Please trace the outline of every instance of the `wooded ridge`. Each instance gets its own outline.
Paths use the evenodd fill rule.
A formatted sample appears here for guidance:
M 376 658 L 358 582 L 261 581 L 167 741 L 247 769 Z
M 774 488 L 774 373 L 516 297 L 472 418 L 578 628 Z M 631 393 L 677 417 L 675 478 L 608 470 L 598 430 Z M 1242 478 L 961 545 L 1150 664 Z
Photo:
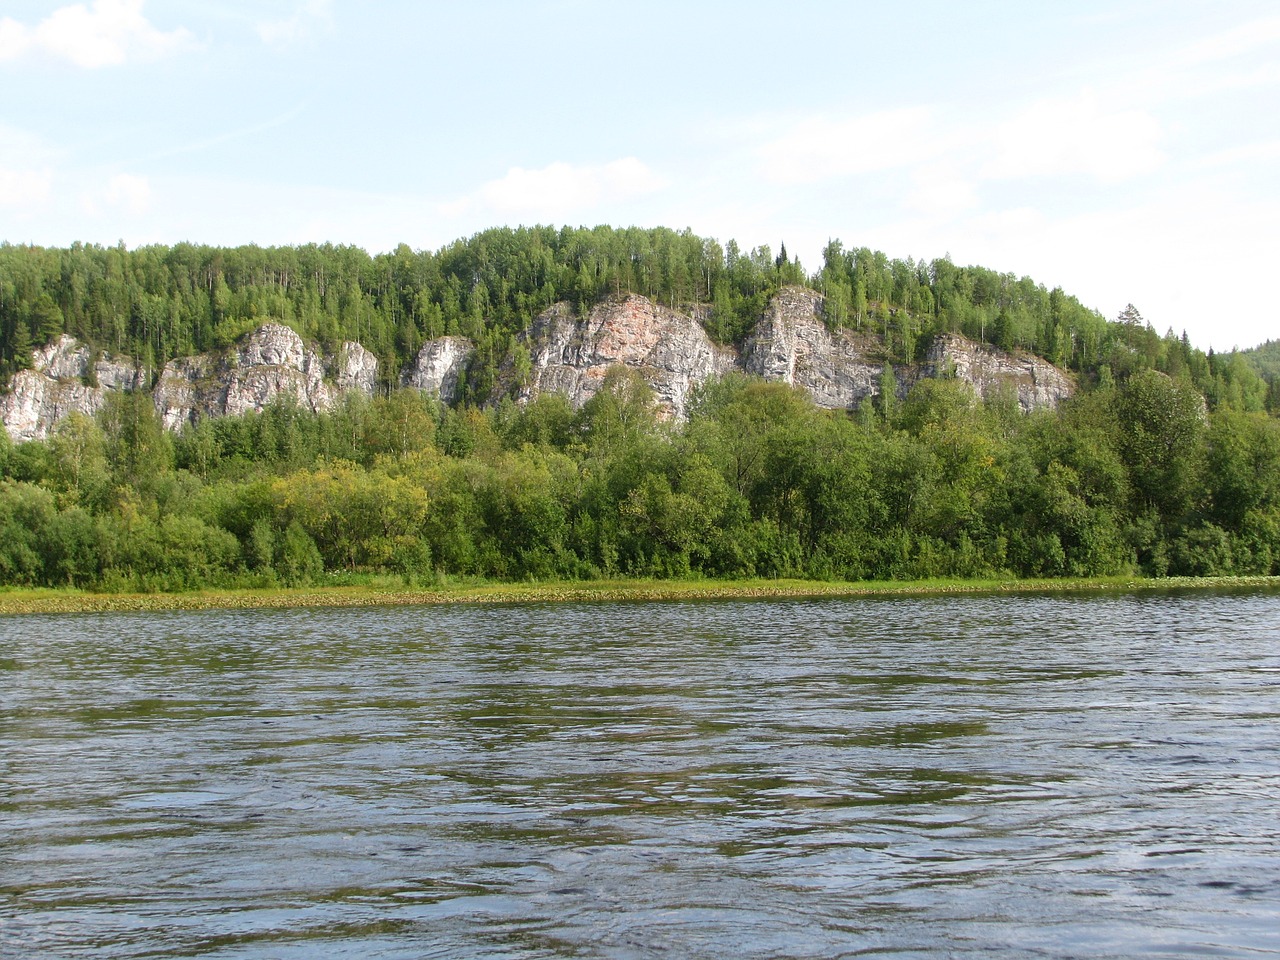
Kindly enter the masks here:
M 1132 308 L 1110 322 L 1064 293 L 982 268 L 902 261 L 832 242 L 813 276 L 792 260 L 667 230 L 551 229 L 490 230 L 430 254 L 405 249 L 375 258 L 351 247 L 0 248 L 0 354 L 9 382 L 60 339 L 67 384 L 100 390 L 103 377 L 117 378 L 94 417 L 65 416 L 47 439 L 0 445 L 0 583 L 145 590 L 320 583 L 391 572 L 415 584 L 455 575 L 505 579 L 593 579 L 610 576 L 877 578 L 1280 573 L 1280 423 L 1274 416 L 1276 389 L 1245 354 L 1206 355 L 1172 332 L 1159 336 Z M 368 383 L 307 407 L 278 395 L 261 404 L 164 422 L 151 393 L 172 370 L 186 369 L 192 392 L 203 384 L 199 355 L 230 362 L 259 349 L 264 323 L 304 351 L 347 364 L 316 381 Z M 707 357 L 737 357 L 678 387 L 645 379 L 654 365 L 591 363 L 589 390 L 542 389 L 538 376 L 571 377 L 546 344 L 600 353 L 609 322 L 639 313 L 705 338 Z M 1015 390 L 984 389 L 938 352 L 962 343 L 970 356 L 1061 365 L 1072 388 L 1050 404 L 1026 403 Z M 465 341 L 467 354 L 446 405 L 432 390 L 400 389 L 427 346 Z M 876 373 L 869 388 L 835 390 L 811 347 L 826 336 L 834 355 L 855 341 Z M 807 345 L 786 354 L 779 325 L 804 316 Z

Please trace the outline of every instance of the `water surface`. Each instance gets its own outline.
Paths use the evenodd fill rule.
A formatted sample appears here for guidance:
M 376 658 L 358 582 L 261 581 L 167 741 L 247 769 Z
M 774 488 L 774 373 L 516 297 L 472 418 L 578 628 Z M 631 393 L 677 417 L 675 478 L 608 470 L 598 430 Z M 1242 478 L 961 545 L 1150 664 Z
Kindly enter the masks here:
M 619 958 L 1280 956 L 1280 596 L 1192 595 L 717 602 L 35 616 L 0 618 L 0 956 L 63 958 Z

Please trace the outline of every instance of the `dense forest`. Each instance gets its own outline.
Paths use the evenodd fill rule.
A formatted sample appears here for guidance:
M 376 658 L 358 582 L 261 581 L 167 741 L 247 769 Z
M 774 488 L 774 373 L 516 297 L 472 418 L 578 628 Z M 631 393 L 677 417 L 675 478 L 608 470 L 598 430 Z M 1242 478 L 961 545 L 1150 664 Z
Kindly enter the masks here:
M 1251 349 L 1240 351 L 1241 355 L 1264 379 L 1270 385 L 1280 380 L 1280 340 L 1269 340 L 1264 343 Z
M 0 383 L 30 363 L 31 350 L 65 332 L 97 349 L 136 359 L 154 375 L 169 359 L 228 345 L 267 319 L 280 322 L 331 350 L 344 340 L 357 340 L 378 357 L 387 390 L 424 341 L 448 334 L 470 337 L 478 345 L 467 380 L 469 402 L 489 402 L 499 366 L 516 349 L 514 337 L 551 304 L 565 300 L 584 310 L 609 294 L 635 292 L 673 307 L 696 306 L 712 339 L 739 344 L 759 318 L 771 295 L 786 284 L 808 284 L 826 295 L 826 323 L 881 335 L 889 358 L 902 364 L 916 359 L 938 332 L 951 332 L 1007 349 L 1027 350 L 1090 379 L 1151 367 L 1177 378 L 1187 375 L 1215 406 L 1220 400 L 1241 408 L 1280 407 L 1255 369 L 1238 354 L 1208 357 L 1171 330 L 1160 336 L 1132 307 L 1111 322 L 1064 292 L 981 267 L 889 258 L 881 252 L 828 243 L 821 268 L 811 276 L 781 248 L 776 257 L 766 245 L 749 250 L 669 229 L 519 227 L 488 230 L 433 252 L 401 248 L 375 257 L 358 248 L 328 245 L 220 248 L 183 244 L 133 249 L 77 245 L 62 250 L 0 243 Z
M 358 338 L 394 373 L 425 339 L 456 332 L 480 343 L 465 399 L 452 409 L 416 392 L 387 389 L 374 398 L 351 395 L 334 411 L 312 415 L 287 404 L 166 433 L 145 394 L 114 394 L 97 420 L 71 415 L 48 441 L 11 445 L 0 434 L 0 583 L 119 590 L 323 583 L 382 573 L 419 583 L 457 575 L 509 579 L 590 578 L 621 575 L 912 579 L 932 576 L 1280 573 L 1280 426 L 1274 377 L 1246 354 L 1206 355 L 1172 332 L 1159 336 L 1132 307 L 1110 322 L 1062 292 L 981 268 L 897 260 L 832 242 L 813 276 L 788 257 L 666 230 L 491 230 L 433 253 L 398 252 L 375 257 L 350 247 L 246 248 L 167 247 L 47 249 L 0 245 L 0 325 L 5 373 L 24 367 L 33 347 L 64 332 L 157 370 L 167 358 L 224 345 L 270 318 L 326 345 Z M 740 342 L 780 285 L 807 283 L 826 294 L 826 322 L 880 334 L 889 355 L 908 361 L 938 332 L 954 331 L 1006 348 L 1032 351 L 1075 371 L 1082 390 L 1058 411 L 1024 415 L 1007 398 L 981 403 L 961 380 L 923 380 L 901 401 L 888 394 L 854 412 L 819 410 L 802 391 L 735 375 L 705 385 L 684 424 L 663 422 L 643 379 L 620 368 L 580 411 L 551 394 L 524 406 L 488 394 L 495 370 L 534 315 L 564 299 L 583 309 L 612 293 L 634 291 L 675 306 L 696 304 L 713 338 Z

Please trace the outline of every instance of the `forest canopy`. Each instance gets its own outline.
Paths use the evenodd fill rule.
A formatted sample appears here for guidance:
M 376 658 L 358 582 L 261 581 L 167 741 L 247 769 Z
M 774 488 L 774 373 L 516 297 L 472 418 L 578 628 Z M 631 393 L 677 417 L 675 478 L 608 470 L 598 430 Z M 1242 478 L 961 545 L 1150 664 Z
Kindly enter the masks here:
M 1171 330 L 1161 336 L 1132 309 L 1112 322 L 1058 288 L 1050 290 L 1028 278 L 940 260 L 892 259 L 880 252 L 829 242 L 819 270 L 807 275 L 800 263 L 761 245 L 744 252 L 739 246 L 668 229 L 536 227 L 490 229 L 429 252 L 404 247 L 374 256 L 356 247 L 327 244 L 277 247 L 148 246 L 132 249 L 77 244 L 63 249 L 0 243 L 0 382 L 31 363 L 31 350 L 66 332 L 94 349 L 134 359 L 153 374 L 171 359 L 225 346 L 267 320 L 283 323 L 331 351 L 345 340 L 358 341 L 378 357 L 386 390 L 395 386 L 398 373 L 426 340 L 457 334 L 476 341 L 468 400 L 484 402 L 517 335 L 551 304 L 566 301 L 582 312 L 608 295 L 635 292 L 672 307 L 697 305 L 708 334 L 720 343 L 738 343 L 748 334 L 776 290 L 788 284 L 807 284 L 824 294 L 826 323 L 879 335 L 895 362 L 910 362 L 942 331 L 1007 349 L 1023 349 L 1090 378 L 1107 366 L 1114 377 L 1150 365 L 1177 377 L 1186 370 L 1214 403 L 1223 389 L 1244 393 L 1231 401 L 1263 406 L 1267 387 L 1248 363 L 1224 359 L 1212 370 L 1209 358 Z

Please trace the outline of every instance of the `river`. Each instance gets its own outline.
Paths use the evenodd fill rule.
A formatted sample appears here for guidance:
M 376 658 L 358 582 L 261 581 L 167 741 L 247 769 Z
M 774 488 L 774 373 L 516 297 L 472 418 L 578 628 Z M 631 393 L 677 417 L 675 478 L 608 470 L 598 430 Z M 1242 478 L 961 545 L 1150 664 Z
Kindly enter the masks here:
M 7 958 L 390 958 L 1280 957 L 1280 595 L 1190 594 L 486 606 L 0 617 L 0 956 Z

